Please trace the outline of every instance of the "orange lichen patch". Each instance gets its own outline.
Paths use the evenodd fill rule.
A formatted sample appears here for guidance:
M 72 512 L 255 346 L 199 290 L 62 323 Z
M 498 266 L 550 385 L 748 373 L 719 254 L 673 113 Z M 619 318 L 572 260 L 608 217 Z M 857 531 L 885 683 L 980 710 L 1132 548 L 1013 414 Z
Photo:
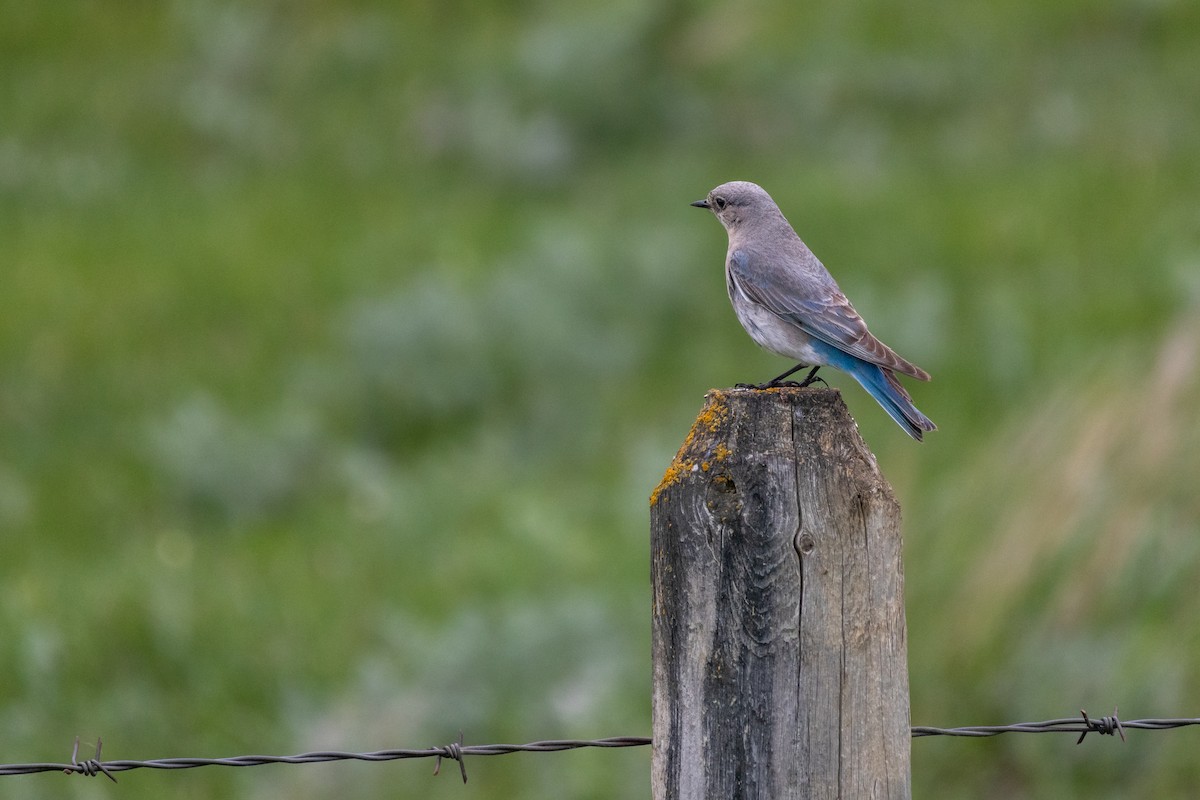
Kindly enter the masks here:
M 724 391 L 712 390 L 706 396 L 706 401 L 674 459 L 650 497 L 651 506 L 656 505 L 663 491 L 678 482 L 684 475 L 699 470 L 708 471 L 714 463 L 726 459 L 733 452 L 722 442 L 713 442 L 714 438 L 728 420 L 729 412 Z
M 681 460 L 677 457 L 668 468 L 659 484 L 653 491 L 650 497 L 650 506 L 656 505 L 661 494 L 665 489 L 678 482 L 681 476 L 690 470 L 690 465 Z

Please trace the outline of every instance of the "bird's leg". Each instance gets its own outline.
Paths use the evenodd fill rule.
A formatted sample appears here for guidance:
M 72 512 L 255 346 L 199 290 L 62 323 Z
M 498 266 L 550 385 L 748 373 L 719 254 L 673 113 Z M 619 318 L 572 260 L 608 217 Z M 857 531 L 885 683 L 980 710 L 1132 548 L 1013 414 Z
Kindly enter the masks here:
M 759 384 L 753 384 L 741 383 L 735 384 L 735 388 L 764 390 L 771 388 L 783 387 L 800 388 L 806 387 L 817 381 L 825 384 L 824 379 L 816 375 L 821 365 L 812 366 L 804 380 L 800 382 L 784 380 L 789 376 L 800 370 L 811 366 L 801 363 L 791 369 L 767 382 Z
M 735 385 L 735 388 L 764 390 L 770 388 L 775 388 L 784 386 L 791 387 L 798 387 L 802 385 L 794 381 L 784 381 L 787 377 L 809 365 L 800 363 L 782 374 L 774 378 L 767 382 L 759 384 L 752 384 L 740 383 Z
M 816 381 L 819 381 L 823 384 L 828 385 L 825 380 L 816 374 L 820 367 L 819 365 L 813 367 L 807 375 L 799 384 L 800 387 L 808 387 Z
M 784 379 L 798 371 L 809 366 L 800 362 L 792 368 L 764 384 L 760 385 L 760 388 L 776 387 L 783 385 L 800 385 L 793 381 L 789 381 L 785 384 Z

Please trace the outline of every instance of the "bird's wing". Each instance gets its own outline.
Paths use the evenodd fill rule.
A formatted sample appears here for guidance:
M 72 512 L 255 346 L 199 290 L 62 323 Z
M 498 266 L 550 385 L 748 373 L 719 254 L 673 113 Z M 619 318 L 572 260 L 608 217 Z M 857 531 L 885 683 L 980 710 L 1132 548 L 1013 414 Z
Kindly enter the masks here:
M 921 380 L 929 380 L 929 374 L 901 357 L 871 334 L 861 317 L 832 280 L 804 280 L 800 274 L 792 270 L 774 269 L 767 278 L 764 270 L 751 269 L 752 259 L 760 257 L 738 248 L 729 254 L 729 270 L 731 278 L 746 297 L 787 321 L 798 326 L 806 333 L 858 358 Z

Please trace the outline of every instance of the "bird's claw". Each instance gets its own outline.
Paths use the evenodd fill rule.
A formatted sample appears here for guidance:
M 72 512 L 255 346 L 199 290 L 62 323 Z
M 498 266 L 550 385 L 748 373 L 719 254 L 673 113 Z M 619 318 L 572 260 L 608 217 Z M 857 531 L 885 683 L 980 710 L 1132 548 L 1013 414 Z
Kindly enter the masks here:
M 746 383 L 738 383 L 733 388 L 747 390 L 756 390 L 760 391 L 775 388 L 798 388 L 804 385 L 795 381 L 786 380 L 784 381 L 770 381 L 756 384 Z

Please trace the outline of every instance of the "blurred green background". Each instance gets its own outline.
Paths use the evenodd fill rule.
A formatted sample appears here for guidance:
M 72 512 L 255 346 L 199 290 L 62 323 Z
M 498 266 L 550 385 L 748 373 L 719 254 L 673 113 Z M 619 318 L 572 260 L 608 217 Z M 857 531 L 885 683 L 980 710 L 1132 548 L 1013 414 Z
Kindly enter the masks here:
M 649 734 L 648 498 L 710 388 L 767 379 L 790 365 L 755 348 L 728 309 L 721 271 L 725 233 L 688 203 L 726 179 L 756 180 L 771 192 L 880 337 L 935 376 L 909 388 L 941 429 L 917 446 L 848 378 L 833 376 L 904 506 L 913 724 L 995 724 L 1119 710 L 1124 717 L 1200 715 L 1200 4 L 1177 0 L 868 4 L 594 2 L 6 2 L 0 11 L 0 761 L 64 760 L 77 733 L 115 759 L 429 746 L 465 735 L 468 743 Z M 638 798 L 648 796 L 648 748 L 472 760 L 468 786 L 422 762 L 124 773 L 120 785 L 49 775 L 0 779 L 5 796 Z M 1071 736 L 913 742 L 916 797 L 1186 797 L 1200 780 L 1195 730 L 1075 742 Z

